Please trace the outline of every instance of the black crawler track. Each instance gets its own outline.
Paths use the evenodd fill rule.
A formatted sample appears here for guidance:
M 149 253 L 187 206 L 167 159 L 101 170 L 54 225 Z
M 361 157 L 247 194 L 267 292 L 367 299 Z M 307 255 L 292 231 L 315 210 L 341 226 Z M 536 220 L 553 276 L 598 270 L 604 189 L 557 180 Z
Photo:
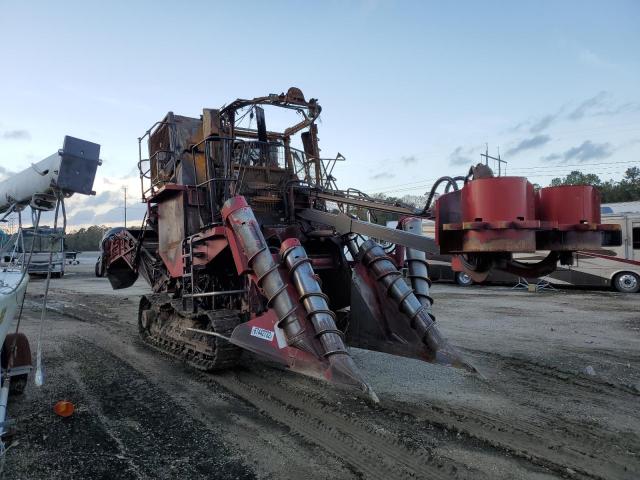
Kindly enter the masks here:
M 223 370 L 234 367 L 237 363 L 242 353 L 241 349 L 220 337 L 189 331 L 188 328 L 211 331 L 229 337 L 234 329 L 241 321 L 238 312 L 224 309 L 196 314 L 187 314 L 178 311 L 172 307 L 165 296 L 142 296 L 138 314 L 138 324 L 140 336 L 145 343 L 155 349 L 185 362 L 193 368 L 207 372 Z M 154 310 L 157 314 L 155 328 L 145 328 L 142 323 L 142 315 L 144 310 Z M 163 318 L 162 325 L 157 324 L 159 318 Z

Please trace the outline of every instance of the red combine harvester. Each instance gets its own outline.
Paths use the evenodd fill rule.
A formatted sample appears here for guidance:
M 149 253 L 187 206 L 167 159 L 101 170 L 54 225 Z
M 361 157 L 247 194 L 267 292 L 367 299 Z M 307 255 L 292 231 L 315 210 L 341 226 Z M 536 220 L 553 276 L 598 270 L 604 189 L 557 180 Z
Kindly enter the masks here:
M 533 277 L 554 270 L 558 259 L 569 263 L 575 250 L 596 249 L 615 240 L 615 231 L 600 223 L 599 193 L 591 187 L 552 187 L 536 192 L 524 177 L 495 177 L 485 165 L 474 166 L 466 177 L 443 177 L 436 183 L 423 210 L 381 201 L 356 190 L 338 190 L 331 171 L 342 156 L 327 160 L 320 156 L 316 121 L 322 109 L 315 99 L 306 100 L 299 88 L 289 88 L 288 93 L 235 101 L 219 110 L 205 109 L 200 119 L 169 114 L 138 139 L 148 143 L 149 159 L 139 159 L 143 201 L 149 206 L 141 229 L 112 229 L 102 241 L 102 269 L 115 289 L 130 287 L 141 273 L 154 292 L 140 299 L 139 332 L 146 343 L 206 371 L 233 367 L 244 348 L 300 373 L 356 388 L 376 398 L 348 353 L 348 345 L 476 371 L 439 332 L 432 311 L 426 252 L 454 253 L 464 269 L 478 280 L 493 267 Z M 264 106 L 292 110 L 301 116 L 298 122 L 280 132 L 267 130 Z M 397 214 L 401 219 L 397 230 L 361 220 L 349 213 L 354 210 Z M 534 265 L 515 262 L 512 253 L 550 250 L 547 260 Z M 421 235 L 422 217 L 437 220 L 437 242 Z M 438 186 L 447 188 L 432 208 L 431 203 Z M 408 280 L 400 273 L 406 261 Z

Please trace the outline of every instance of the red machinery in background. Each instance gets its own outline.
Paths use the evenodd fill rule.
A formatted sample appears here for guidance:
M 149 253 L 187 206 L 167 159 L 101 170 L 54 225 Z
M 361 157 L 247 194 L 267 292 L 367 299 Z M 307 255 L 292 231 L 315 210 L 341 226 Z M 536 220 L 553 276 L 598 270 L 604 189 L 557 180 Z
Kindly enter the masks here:
M 547 274 L 555 270 L 558 260 L 565 264 L 571 264 L 574 251 L 596 249 L 603 245 L 614 245 L 619 228 L 615 225 L 601 224 L 599 192 L 593 186 L 563 186 L 542 188 L 535 193 L 532 184 L 522 177 L 489 177 L 468 180 L 460 190 L 442 196 L 437 201 L 435 211 L 437 241 L 441 253 L 458 255 L 453 260 L 476 281 L 483 281 L 491 268 L 501 269 L 520 276 L 532 278 Z M 548 256 L 541 262 L 532 264 L 513 261 L 512 253 L 549 251 Z
M 595 249 L 610 241 L 610 226 L 600 224 L 598 192 L 590 187 L 557 187 L 534 192 L 533 186 L 522 177 L 494 177 L 488 168 L 479 164 L 465 177 L 444 177 L 435 184 L 425 207 L 421 210 L 372 198 L 357 190 L 338 190 L 331 171 L 341 156 L 326 160 L 320 156 L 316 121 L 322 109 L 315 99 L 306 100 L 300 89 L 292 88 L 286 93 L 233 102 L 220 110 L 205 109 L 200 119 L 168 114 L 139 140 L 148 139 L 149 159 L 139 159 L 143 197 L 149 209 L 141 229 L 112 229 L 102 241 L 102 268 L 114 288 L 127 288 L 142 274 L 154 292 L 140 299 L 139 332 L 147 343 L 206 371 L 234 366 L 244 348 L 298 372 L 373 393 L 347 351 L 348 345 L 474 370 L 438 331 L 432 309 L 426 252 L 454 253 L 476 279 L 493 268 L 540 273 L 555 268 L 558 258 L 568 263 L 576 249 Z M 267 130 L 264 107 L 294 110 L 301 120 L 281 131 Z M 397 230 L 360 220 L 353 211 L 394 213 L 401 218 Z M 548 259 L 534 266 L 513 261 L 512 253 L 549 249 Z M 422 235 L 422 218 L 436 218 L 437 242 Z M 445 183 L 447 192 L 431 206 L 437 188 Z M 406 263 L 406 279 L 400 272 Z

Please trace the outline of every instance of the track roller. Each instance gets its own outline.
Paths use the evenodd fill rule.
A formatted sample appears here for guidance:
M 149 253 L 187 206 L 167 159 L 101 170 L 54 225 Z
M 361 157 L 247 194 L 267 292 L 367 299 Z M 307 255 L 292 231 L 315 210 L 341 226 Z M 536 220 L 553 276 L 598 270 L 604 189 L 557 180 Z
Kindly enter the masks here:
M 239 313 L 232 310 L 216 310 L 205 313 L 192 314 L 176 310 L 167 295 L 149 295 L 141 298 L 138 316 L 138 325 L 141 338 L 152 347 L 181 360 L 200 370 L 207 371 L 223 370 L 235 366 L 243 350 L 224 339 L 207 331 L 226 337 L 230 336 L 233 330 L 242 321 Z

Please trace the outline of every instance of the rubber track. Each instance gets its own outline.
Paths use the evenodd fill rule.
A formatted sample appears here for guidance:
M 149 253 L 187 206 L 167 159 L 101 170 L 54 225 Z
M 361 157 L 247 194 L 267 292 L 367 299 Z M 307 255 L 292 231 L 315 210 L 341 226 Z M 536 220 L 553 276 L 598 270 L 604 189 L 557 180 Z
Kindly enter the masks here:
M 215 340 L 215 348 L 210 349 L 211 353 L 206 353 L 193 349 L 188 343 L 180 343 L 173 338 L 160 335 L 147 335 L 141 334 L 140 336 L 145 343 L 155 349 L 172 357 L 185 362 L 192 367 L 200 371 L 211 372 L 227 369 L 236 365 L 242 352 L 238 347 L 222 339 L 216 338 L 203 334 L 192 333 L 192 338 L 200 340 Z M 228 337 L 239 322 L 238 314 L 230 310 L 209 311 L 207 315 L 211 323 L 210 329 Z

